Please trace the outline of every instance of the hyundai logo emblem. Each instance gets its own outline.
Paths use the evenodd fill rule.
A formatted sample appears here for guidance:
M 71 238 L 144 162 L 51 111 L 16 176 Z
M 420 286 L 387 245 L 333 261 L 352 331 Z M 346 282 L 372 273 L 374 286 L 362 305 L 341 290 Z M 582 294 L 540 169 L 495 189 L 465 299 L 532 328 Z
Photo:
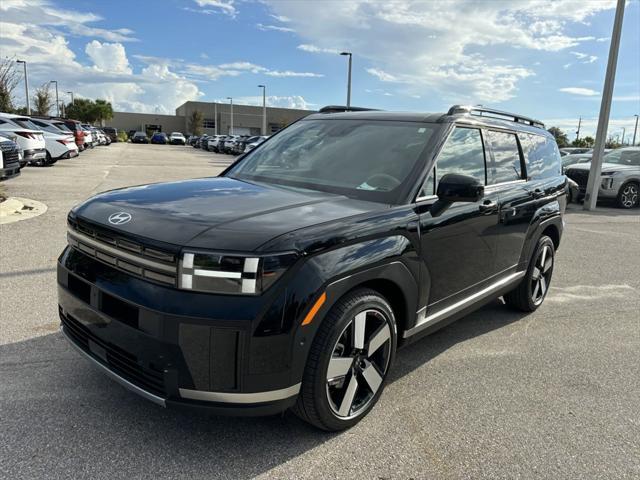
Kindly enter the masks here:
M 118 212 L 111 215 L 110 215 L 108 219 L 109 223 L 116 225 L 122 225 L 128 223 L 131 219 L 132 218 L 131 214 L 130 214 L 126 212 Z

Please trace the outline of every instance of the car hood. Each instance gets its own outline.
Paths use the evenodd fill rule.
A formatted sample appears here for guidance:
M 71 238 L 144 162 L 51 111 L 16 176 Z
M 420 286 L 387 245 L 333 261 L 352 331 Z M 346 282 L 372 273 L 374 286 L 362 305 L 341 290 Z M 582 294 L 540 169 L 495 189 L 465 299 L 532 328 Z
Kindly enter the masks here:
M 250 183 L 225 177 L 215 177 L 146 185 L 115 190 L 95 196 L 75 208 L 72 213 L 78 217 L 133 237 L 139 237 L 179 246 L 238 251 L 254 251 L 266 242 L 286 233 L 319 224 L 384 208 L 381 204 L 354 200 L 343 196 L 319 192 L 293 190 L 267 185 Z M 121 212 L 128 213 L 132 219 L 117 226 L 109 222 L 109 216 Z
M 628 165 L 623 165 L 612 163 L 606 163 L 606 162 L 602 164 L 601 173 L 612 172 L 619 172 L 636 171 L 640 170 L 640 166 Z M 591 166 L 591 162 L 587 163 L 574 164 L 566 167 L 567 172 L 573 170 L 589 171 Z

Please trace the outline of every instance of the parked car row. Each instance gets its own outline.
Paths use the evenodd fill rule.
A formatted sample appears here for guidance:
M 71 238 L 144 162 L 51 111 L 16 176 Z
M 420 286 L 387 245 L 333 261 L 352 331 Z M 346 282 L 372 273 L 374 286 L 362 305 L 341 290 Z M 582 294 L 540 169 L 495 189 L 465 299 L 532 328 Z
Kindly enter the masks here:
M 185 145 L 187 141 L 183 134 L 180 132 L 173 132 L 169 135 L 163 132 L 157 131 L 153 133 L 149 136 L 146 131 L 129 131 L 129 138 L 132 143 L 155 144 Z
M 627 147 L 611 151 L 604 156 L 601 171 L 601 181 L 598 194 L 598 200 L 615 200 L 619 207 L 628 209 L 640 205 L 640 147 Z M 584 161 L 580 161 L 564 167 L 564 171 L 567 177 L 577 184 L 577 189 L 571 190 L 571 200 L 576 201 L 582 201 L 586 193 L 587 184 L 591 166 L 591 156 Z M 563 164 L 566 157 L 563 157 Z M 576 157 L 580 155 L 570 155 Z
M 217 153 L 222 153 L 236 155 L 248 152 L 267 139 L 269 136 L 233 135 L 209 135 L 205 134 L 200 136 L 190 136 L 187 141 L 187 144 L 193 147 Z
M 2 179 L 11 178 L 19 175 L 20 169 L 27 165 L 43 167 L 53 165 L 59 160 L 74 158 L 78 156 L 80 152 L 98 145 L 108 145 L 113 141 L 102 129 L 70 119 L 46 116 L 33 116 L 19 115 L 0 112 L 0 149 L 2 153 L 0 164 L 0 175 Z

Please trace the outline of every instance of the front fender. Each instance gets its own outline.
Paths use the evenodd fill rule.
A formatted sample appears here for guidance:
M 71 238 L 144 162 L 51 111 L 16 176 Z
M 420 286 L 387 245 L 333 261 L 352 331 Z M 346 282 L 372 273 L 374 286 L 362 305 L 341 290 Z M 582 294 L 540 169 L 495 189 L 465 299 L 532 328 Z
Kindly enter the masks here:
M 326 315 L 340 298 L 351 290 L 361 285 L 377 281 L 390 282 L 403 294 L 404 307 L 398 315 L 403 323 L 415 321 L 411 316 L 415 314 L 418 298 L 419 261 L 416 250 L 407 237 L 400 235 L 375 239 L 342 247 L 316 255 L 308 259 L 292 281 L 293 288 L 288 297 L 285 316 L 294 319 L 292 342 L 291 362 L 293 382 L 299 382 L 304 371 L 308 353 L 316 334 Z M 303 319 L 323 293 L 326 293 L 326 299 L 309 325 L 301 325 Z

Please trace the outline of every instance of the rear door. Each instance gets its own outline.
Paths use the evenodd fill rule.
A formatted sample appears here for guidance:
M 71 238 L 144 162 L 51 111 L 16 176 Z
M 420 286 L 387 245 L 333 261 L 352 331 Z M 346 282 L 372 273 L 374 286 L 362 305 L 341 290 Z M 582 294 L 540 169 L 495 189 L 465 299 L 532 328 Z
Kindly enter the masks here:
M 525 178 L 525 165 L 517 135 L 511 131 L 492 129 L 486 129 L 485 134 L 488 152 L 487 184 L 486 190 L 498 195 L 499 209 L 498 220 L 500 228 L 500 233 L 497 240 L 496 271 L 502 273 L 508 273 L 517 267 L 528 229 L 535 211 L 535 203 Z
M 447 173 L 457 173 L 474 177 L 486 184 L 485 150 L 481 130 L 477 128 L 455 127 L 439 154 L 434 168 L 422 189 L 418 203 L 420 217 L 421 255 L 425 270 L 424 284 L 429 283 L 428 310 L 437 311 L 453 303 L 460 298 L 468 296 L 481 287 L 495 274 L 495 256 L 497 240 L 498 208 L 497 193 L 489 192 L 479 202 L 467 203 L 454 203 L 439 216 L 434 218 L 428 211 L 429 204 L 436 203 L 437 182 Z

